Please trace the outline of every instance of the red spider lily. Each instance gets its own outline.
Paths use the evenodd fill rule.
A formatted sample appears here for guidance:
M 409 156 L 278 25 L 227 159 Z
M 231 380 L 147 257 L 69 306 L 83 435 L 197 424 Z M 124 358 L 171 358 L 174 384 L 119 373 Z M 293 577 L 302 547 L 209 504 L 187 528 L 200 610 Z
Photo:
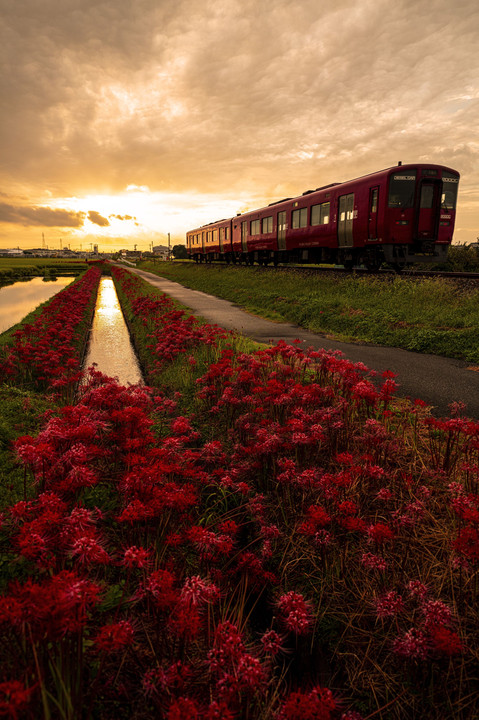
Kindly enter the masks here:
M 168 720 L 196 720 L 200 717 L 197 703 L 191 699 L 187 698 L 179 698 L 173 701 L 168 710 Z
M 123 565 L 128 568 L 147 568 L 151 559 L 151 551 L 141 547 L 131 546 L 124 551 Z
M 273 630 L 269 630 L 262 635 L 260 639 L 261 644 L 265 655 L 270 656 L 274 658 L 282 652 L 284 652 L 283 644 L 285 639 L 277 633 L 277 632 Z
M 42 310 L 32 323 L 24 325 L 13 334 L 13 344 L 9 347 L 6 359 L 0 363 L 0 376 L 7 376 L 19 384 L 33 385 L 41 389 L 48 388 L 56 388 L 65 396 L 72 392 L 81 377 L 80 359 L 89 325 L 84 322 L 91 314 L 99 283 L 101 272 L 98 268 L 90 268 L 83 277 L 56 295 Z
M 283 658 L 285 637 L 299 655 L 307 644 L 315 655 L 323 651 L 321 629 L 313 633 L 313 603 L 321 602 L 321 616 L 342 618 L 341 642 L 346 652 L 334 652 L 330 662 L 339 691 L 354 704 L 365 698 L 343 678 L 358 676 L 357 658 L 378 667 L 389 647 L 394 651 L 394 684 L 424 661 L 434 661 L 434 672 L 444 688 L 445 705 L 455 706 L 453 682 L 460 676 L 462 689 L 470 680 L 465 648 L 473 629 L 474 544 L 478 507 L 476 488 L 479 446 L 476 426 L 461 417 L 426 427 L 420 414 L 397 408 L 385 418 L 391 386 L 381 387 L 367 370 L 333 353 L 304 352 L 285 343 L 240 357 L 212 346 L 222 335 L 177 311 L 167 298 L 141 297 L 141 282 L 122 272 L 128 307 L 145 316 L 135 318 L 149 345 L 150 378 L 181 355 L 186 376 L 194 378 L 203 362 L 192 363 L 192 353 L 211 345 L 214 362 L 197 384 L 194 418 L 185 412 L 182 398 L 147 388 L 122 388 L 93 369 L 76 403 L 48 416 L 39 435 L 18 440 L 18 455 L 35 476 L 28 500 L 5 509 L 2 521 L 2 551 L 8 574 L 19 570 L 24 577 L 0 596 L 0 620 L 13 648 L 6 677 L 26 678 L 32 683 L 42 680 L 51 695 L 61 686 L 74 687 L 68 668 L 77 668 L 82 691 L 92 695 L 92 715 L 115 712 L 108 699 L 125 702 L 125 713 L 168 716 L 168 712 L 205 718 L 340 717 L 341 711 L 327 689 L 317 687 L 314 662 L 303 677 Z M 375 608 L 379 619 L 373 634 L 365 631 L 372 616 L 365 601 L 378 586 Z M 30 334 L 23 342 L 25 356 L 50 352 Z M 462 568 L 452 575 L 450 543 Z M 74 709 L 84 707 L 83 697 L 72 700 Z M 410 699 L 408 675 L 401 691 Z M 207 443 L 195 432 L 204 424 Z M 384 573 L 394 589 L 384 590 Z M 402 669 L 398 659 L 414 664 Z M 65 379 L 53 374 L 50 383 Z
M 309 604 L 304 599 L 303 595 L 294 591 L 290 591 L 278 598 L 277 605 L 280 612 L 282 621 L 287 630 L 297 635 L 305 635 L 309 633 L 312 625 L 312 618 Z
M 151 695 L 160 694 L 164 692 L 171 693 L 175 691 L 183 692 L 188 681 L 192 673 L 190 666 L 180 661 L 178 661 L 165 668 L 160 666 L 152 668 L 145 673 L 143 677 L 142 684 L 143 689 L 147 695 Z
M 472 526 L 467 526 L 459 530 L 456 538 L 453 542 L 453 546 L 457 553 L 473 563 L 477 563 L 479 560 L 479 528 Z
M 107 564 L 111 563 L 111 558 L 100 544 L 96 538 L 90 535 L 84 535 L 76 538 L 73 542 L 70 550 L 71 556 L 81 564 Z
M 133 643 L 134 635 L 134 630 L 131 622 L 124 620 L 104 625 L 93 638 L 93 644 L 96 652 L 107 653 L 107 654 L 122 651 Z
M 380 523 L 371 524 L 367 529 L 367 534 L 370 541 L 375 543 L 378 547 L 386 543 L 392 541 L 395 536 L 394 531 L 387 525 L 383 523 L 379 522 Z
M 385 572 L 388 566 L 386 560 L 380 556 L 369 553 L 363 553 L 360 560 L 362 566 L 368 569 L 381 572 Z
M 0 683 L 0 716 L 10 718 L 16 720 L 28 706 L 31 702 L 32 696 L 35 691 L 35 686 L 29 688 L 25 687 L 24 683 L 18 680 L 11 680 Z
M 429 629 L 429 626 L 442 626 L 444 625 L 449 626 L 452 624 L 453 620 L 451 609 L 441 601 L 437 600 L 425 600 L 421 607 L 422 612 L 425 618 L 425 627 Z
M 302 534 L 313 536 L 321 529 L 328 525 L 331 521 L 331 517 L 321 505 L 311 505 L 307 511 L 308 518 L 302 522 L 297 531 Z
M 394 640 L 393 647 L 394 652 L 400 657 L 412 660 L 425 660 L 430 656 L 431 650 L 431 642 L 427 634 L 420 630 L 412 627 L 410 630 Z
M 179 592 L 175 587 L 176 583 L 176 578 L 172 573 L 167 570 L 160 569 L 151 573 L 142 584 L 137 594 L 137 598 L 147 598 L 151 599 L 156 607 L 160 609 L 172 608 L 178 600 Z
M 418 580 L 412 580 L 407 583 L 407 588 L 409 593 L 411 597 L 416 598 L 420 601 L 424 601 L 427 596 L 429 592 L 428 588 L 425 584 Z
M 337 705 L 330 690 L 316 686 L 309 692 L 293 691 L 283 703 L 281 708 L 277 716 L 277 720 L 329 720 L 336 709 Z
M 51 639 L 62 637 L 67 634 L 76 633 L 84 627 L 87 621 L 88 613 L 98 604 L 101 590 L 99 585 L 82 578 L 70 571 L 63 571 L 40 583 L 35 583 L 29 580 L 22 585 L 16 583 L 12 585 L 10 592 L 10 605 L 3 608 L 8 610 L 8 615 L 4 615 L 4 619 L 14 620 L 15 625 L 21 624 L 29 628 L 34 638 L 47 637 Z M 17 613 L 17 617 L 13 618 L 13 611 L 14 607 Z
M 220 592 L 217 586 L 198 576 L 194 576 L 186 578 L 180 592 L 180 602 L 184 604 L 196 607 L 216 602 L 220 596 Z
M 232 720 L 236 717 L 236 713 L 233 712 L 224 701 L 212 701 L 209 705 L 204 716 L 204 720 Z
M 188 642 L 197 637 L 203 625 L 203 620 L 197 607 L 181 603 L 174 607 L 168 621 L 168 628 L 177 636 Z
M 395 590 L 390 590 L 375 599 L 374 603 L 377 617 L 381 619 L 394 617 L 404 609 L 404 602 L 401 596 Z
M 461 641 L 457 633 L 449 628 L 442 625 L 432 625 L 428 628 L 431 638 L 434 651 L 441 655 L 450 656 L 461 655 L 464 651 L 463 643 Z

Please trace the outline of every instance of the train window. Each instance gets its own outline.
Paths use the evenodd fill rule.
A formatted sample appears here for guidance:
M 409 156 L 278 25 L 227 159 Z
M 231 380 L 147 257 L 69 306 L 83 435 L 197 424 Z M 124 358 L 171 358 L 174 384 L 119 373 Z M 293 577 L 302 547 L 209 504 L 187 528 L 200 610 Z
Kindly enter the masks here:
M 330 203 L 328 202 L 317 205 L 312 206 L 311 211 L 311 225 L 315 226 L 329 223 Z
M 250 234 L 252 235 L 256 235 L 260 234 L 260 220 L 259 219 L 251 221 L 250 226 Z
M 442 183 L 443 181 L 443 187 L 441 199 L 441 207 L 446 210 L 455 209 L 457 197 L 459 178 L 457 175 L 453 175 L 449 173 L 443 172 Z
M 397 172 L 390 176 L 388 204 L 389 207 L 395 207 L 406 208 L 413 207 L 416 179 L 416 170 L 410 171 Z
M 433 207 L 433 203 L 434 189 L 433 185 L 429 184 L 425 184 L 421 186 L 420 207 L 425 208 L 429 209 Z
M 299 228 L 303 228 L 307 226 L 307 208 L 301 208 L 292 212 L 292 228 L 294 229 Z
M 225 240 L 229 240 L 229 228 L 227 227 L 223 230 L 225 230 Z
M 273 231 L 273 220 L 272 216 L 270 216 L 262 219 L 262 233 L 265 234 L 272 233 Z
M 218 229 L 215 229 L 213 232 L 213 242 L 218 242 Z

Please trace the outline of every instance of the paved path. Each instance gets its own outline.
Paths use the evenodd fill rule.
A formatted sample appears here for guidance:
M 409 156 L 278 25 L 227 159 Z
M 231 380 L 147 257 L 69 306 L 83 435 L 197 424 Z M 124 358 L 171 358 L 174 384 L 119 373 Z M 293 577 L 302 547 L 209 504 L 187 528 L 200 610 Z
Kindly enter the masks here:
M 479 419 L 479 368 L 460 360 L 367 344 L 358 344 L 335 341 L 288 323 L 273 322 L 248 313 L 228 301 L 194 290 L 142 270 L 131 270 L 153 285 L 191 309 L 209 322 L 240 333 L 262 343 L 274 343 L 282 339 L 289 342 L 299 338 L 305 347 L 339 350 L 351 361 L 364 363 L 368 367 L 377 371 L 392 370 L 396 375 L 401 395 L 420 398 L 434 407 L 434 414 L 449 415 L 448 406 L 451 402 L 458 401 L 465 403 L 469 417 Z

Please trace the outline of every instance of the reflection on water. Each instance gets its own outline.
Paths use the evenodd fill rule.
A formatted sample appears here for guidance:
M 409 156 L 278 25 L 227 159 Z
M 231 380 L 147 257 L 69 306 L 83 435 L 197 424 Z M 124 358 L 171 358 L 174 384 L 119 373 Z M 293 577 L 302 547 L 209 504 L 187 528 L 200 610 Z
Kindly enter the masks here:
M 15 282 L 14 284 L 6 286 L 0 288 L 0 333 L 5 331 L 20 321 L 28 314 L 34 310 L 39 304 L 43 303 L 72 282 L 74 278 L 70 277 L 59 277 L 54 281 L 44 282 L 42 277 L 37 277 L 27 281 Z
M 126 326 L 113 282 L 110 277 L 102 277 L 99 289 L 88 351 L 84 367 L 87 368 L 95 362 L 97 366 L 97 370 L 111 377 L 117 377 L 122 385 L 142 383 L 143 381 L 136 356 L 132 347 L 128 330 Z

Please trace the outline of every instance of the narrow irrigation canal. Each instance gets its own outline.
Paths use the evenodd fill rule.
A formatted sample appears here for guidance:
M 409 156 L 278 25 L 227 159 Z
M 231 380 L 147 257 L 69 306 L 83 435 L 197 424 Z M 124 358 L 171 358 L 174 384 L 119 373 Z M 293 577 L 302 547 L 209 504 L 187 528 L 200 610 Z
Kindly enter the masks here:
M 132 346 L 129 333 L 125 323 L 112 278 L 103 276 L 100 282 L 91 332 L 89 346 L 84 365 L 85 370 L 95 362 L 98 370 L 108 376 L 117 378 L 122 385 L 144 383 L 136 355 Z

